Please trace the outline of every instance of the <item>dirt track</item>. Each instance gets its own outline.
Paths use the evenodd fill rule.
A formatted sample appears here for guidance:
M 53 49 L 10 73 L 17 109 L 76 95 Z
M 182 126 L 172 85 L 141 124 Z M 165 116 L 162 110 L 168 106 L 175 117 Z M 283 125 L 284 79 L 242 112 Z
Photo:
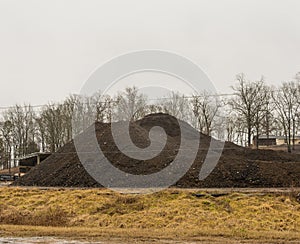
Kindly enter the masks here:
M 248 194 L 256 194 L 281 193 L 285 194 L 286 193 L 300 194 L 300 187 L 294 188 L 178 188 L 173 187 L 166 189 L 161 189 L 164 190 L 170 191 L 174 192 L 181 191 L 205 193 L 212 194 L 216 193 L 217 194 L 243 193 Z M 18 188 L 26 189 L 31 190 L 31 189 L 48 190 L 76 190 L 91 189 L 88 187 L 47 187 L 27 186 L 18 186 Z M 104 195 L 108 193 L 107 192 L 105 188 L 97 188 L 99 189 L 99 193 L 100 195 L 102 191 Z M 10 186 L 6 184 L 0 184 L 0 187 L 7 187 L 11 188 L 16 186 Z M 135 189 L 138 193 L 140 189 Z M 114 189 L 108 189 L 113 191 L 114 191 Z M 128 190 L 132 193 L 131 189 Z M 158 190 L 156 189 L 155 188 L 154 192 Z M 115 189 L 116 192 L 118 190 L 116 189 Z M 126 193 L 126 190 L 123 191 Z M 142 189 L 140 192 L 143 192 Z

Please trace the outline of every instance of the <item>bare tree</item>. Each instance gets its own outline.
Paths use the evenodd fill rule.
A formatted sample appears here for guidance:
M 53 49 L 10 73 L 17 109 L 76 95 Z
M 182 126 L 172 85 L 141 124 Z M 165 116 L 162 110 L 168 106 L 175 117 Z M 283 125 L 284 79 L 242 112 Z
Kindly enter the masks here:
M 98 122 L 111 122 L 111 116 L 112 104 L 114 103 L 112 99 L 109 95 L 104 95 L 99 92 L 97 92 L 92 96 L 92 100 L 91 101 L 94 107 L 96 120 Z
M 264 85 L 258 90 L 255 107 L 254 112 L 255 110 L 254 117 L 254 126 L 256 133 L 256 147 L 258 150 L 259 146 L 259 136 L 263 129 L 262 130 L 263 125 L 265 125 L 266 133 L 269 138 L 270 126 L 270 115 L 272 107 L 270 106 L 271 98 L 271 91 L 269 87 L 265 85 Z
M 158 104 L 148 104 L 145 109 L 146 114 L 161 113 L 163 110 L 162 106 Z
M 162 107 L 162 111 L 171 115 L 177 118 L 177 119 L 186 120 L 187 114 L 188 116 L 189 105 L 188 100 L 184 97 L 186 96 L 182 95 L 178 92 L 171 92 L 171 93 L 167 99 L 161 100 L 157 105 Z
M 64 119 L 62 111 L 62 105 L 58 104 L 50 104 L 46 106 L 45 106 L 40 116 L 40 123 L 41 127 L 39 128 L 43 127 L 46 145 L 48 145 L 50 152 L 54 152 L 59 148 L 64 145 L 65 141 L 64 142 L 65 132 L 64 123 L 63 119 Z
M 192 103 L 193 107 L 193 112 L 197 119 L 198 119 L 199 129 L 202 133 L 209 135 L 211 135 L 211 133 L 214 128 L 214 124 L 216 116 L 218 111 L 221 106 L 221 102 L 216 97 L 209 93 L 205 91 L 200 95 L 193 95 Z
M 251 145 L 251 140 L 252 130 L 255 125 L 256 119 L 259 115 L 258 114 L 262 108 L 260 104 L 263 97 L 262 93 L 265 89 L 265 85 L 263 79 L 253 82 L 247 81 L 244 74 L 239 74 L 236 79 L 238 83 L 236 86 L 232 87 L 234 91 L 234 96 L 229 103 L 233 109 L 244 123 L 247 129 L 247 144 L 249 148 Z
M 4 119 L 12 123 L 13 146 L 15 147 L 14 153 L 15 151 L 15 156 L 19 157 L 38 150 L 35 144 L 35 131 L 36 133 L 34 121 L 35 114 L 31 105 L 27 105 L 21 106 L 16 104 L 15 106 L 6 111 L 4 115 Z
M 42 116 L 40 117 L 36 117 L 35 120 L 37 129 L 37 133 L 36 140 L 38 144 L 40 144 L 42 153 L 43 152 L 45 152 L 47 147 L 46 142 L 46 130 L 45 126 L 46 126 L 42 117 Z
M 3 169 L 4 168 L 6 164 L 5 162 L 7 162 L 6 160 L 6 156 L 5 145 L 2 137 L 1 136 L 0 134 L 0 169 Z
M 0 126 L 1 139 L 2 143 L 2 147 L 1 160 L 4 168 L 9 168 L 10 170 L 11 164 L 11 155 L 12 151 L 11 151 L 13 143 L 13 138 L 12 134 L 13 130 L 13 126 L 11 122 L 7 120 L 7 121 L 2 122 Z
M 64 134 L 65 136 L 63 140 L 64 142 L 65 143 L 71 140 L 72 138 L 72 128 L 73 130 L 72 121 L 73 115 L 76 108 L 76 106 L 80 101 L 80 97 L 76 95 L 71 95 L 66 98 L 61 107 L 62 111 L 61 115 L 62 117 L 62 123 L 63 123 L 62 127 L 64 131 Z
M 140 118 L 144 116 L 146 112 L 145 108 L 147 104 L 147 99 L 145 95 L 141 94 L 139 94 L 137 87 L 127 87 L 124 91 L 118 94 L 117 98 L 115 119 L 118 120 L 135 120 Z
M 230 110 L 228 110 L 223 122 L 224 126 L 223 126 L 226 131 L 226 140 L 232 142 L 233 142 L 242 146 L 247 146 L 247 140 L 244 139 L 245 135 L 246 133 L 247 135 L 247 129 L 245 124 L 241 119 L 239 115 L 234 111 Z
M 227 134 L 226 140 L 232 142 L 234 142 L 235 138 L 236 130 L 236 124 L 235 117 L 229 115 L 229 117 L 228 115 L 225 121 L 226 134 Z
M 273 93 L 273 100 L 276 106 L 276 109 L 278 113 L 279 120 L 282 125 L 286 139 L 287 147 L 289 152 L 291 152 L 293 143 L 293 150 L 294 148 L 296 129 L 297 125 L 296 124 L 297 116 L 299 113 L 300 104 L 299 103 L 299 87 L 296 82 L 290 81 L 292 82 L 283 82 L 279 90 Z
M 261 129 L 262 133 L 266 135 L 268 139 L 275 131 L 275 135 L 278 128 L 278 124 L 276 122 L 275 104 L 274 103 L 272 100 L 272 96 L 273 90 L 269 87 L 270 91 L 269 89 L 268 95 L 269 97 L 266 102 L 265 107 L 265 113 L 263 113 L 263 115 L 261 123 Z

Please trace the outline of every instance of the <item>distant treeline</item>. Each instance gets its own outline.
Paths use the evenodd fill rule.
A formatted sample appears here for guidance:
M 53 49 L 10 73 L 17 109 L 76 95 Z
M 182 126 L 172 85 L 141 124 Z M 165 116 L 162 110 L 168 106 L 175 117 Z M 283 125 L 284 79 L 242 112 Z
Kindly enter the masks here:
M 37 110 L 30 105 L 16 105 L 2 111 L 0 122 L 0 166 L 9 167 L 12 157 L 17 158 L 38 151 L 54 152 L 72 139 L 73 135 L 77 134 L 95 121 L 102 122 L 111 122 L 121 120 L 135 120 L 141 118 L 147 114 L 161 112 L 170 114 L 179 119 L 186 121 L 203 133 L 209 135 L 246 146 L 251 146 L 253 136 L 268 135 L 278 135 L 285 136 L 287 143 L 287 151 L 292 152 L 294 144 L 294 138 L 298 133 L 300 125 L 300 73 L 298 73 L 293 81 L 285 82 L 277 87 L 267 85 L 263 78 L 256 81 L 248 81 L 243 73 L 236 76 L 236 84 L 232 88 L 232 95 L 228 96 L 219 95 L 206 91 L 188 96 L 175 92 L 170 93 L 168 97 L 157 99 L 148 99 L 146 95 L 140 93 L 136 87 L 129 87 L 114 97 L 97 93 L 90 97 L 85 97 L 77 95 L 70 95 L 61 103 L 50 103 Z

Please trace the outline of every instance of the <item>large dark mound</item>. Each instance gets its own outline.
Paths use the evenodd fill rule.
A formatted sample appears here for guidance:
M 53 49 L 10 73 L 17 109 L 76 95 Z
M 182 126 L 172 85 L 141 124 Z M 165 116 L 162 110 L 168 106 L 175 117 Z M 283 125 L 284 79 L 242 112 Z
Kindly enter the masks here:
M 204 135 L 200 133 L 200 145 L 196 159 L 189 171 L 174 185 L 178 187 L 190 188 L 197 187 L 300 187 L 300 156 L 283 152 L 268 150 L 255 150 L 243 148 L 226 141 L 223 152 L 218 164 L 211 174 L 203 181 L 198 180 L 200 170 L 207 153 L 212 138 Z M 88 129 L 79 136 L 87 137 L 95 131 L 99 145 L 107 158 L 111 161 L 114 166 L 126 172 L 134 174 L 148 174 L 157 172 L 171 163 L 176 156 L 180 145 L 181 136 L 181 131 L 178 122 L 174 117 L 164 114 L 151 114 L 140 120 L 130 124 L 130 135 L 134 144 L 140 148 L 144 148 L 150 146 L 149 131 L 152 127 L 157 126 L 163 127 L 167 135 L 167 142 L 162 152 L 157 156 L 150 160 L 134 160 L 121 153 L 119 149 L 115 144 L 111 133 L 110 124 L 98 123 Z M 33 186 L 56 186 L 79 187 L 102 187 L 84 169 L 78 158 L 73 141 L 72 141 L 34 168 L 26 175 L 15 182 L 14 185 Z M 185 137 L 190 140 L 196 138 L 199 133 L 193 127 L 182 121 L 185 133 Z M 125 128 L 123 122 L 118 122 L 116 125 L 120 134 L 122 134 Z

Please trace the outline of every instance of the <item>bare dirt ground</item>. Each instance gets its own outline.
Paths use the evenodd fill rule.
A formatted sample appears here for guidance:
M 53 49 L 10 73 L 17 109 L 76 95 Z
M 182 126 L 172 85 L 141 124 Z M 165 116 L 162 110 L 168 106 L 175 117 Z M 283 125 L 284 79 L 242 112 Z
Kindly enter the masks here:
M 298 241 L 281 241 L 261 240 L 261 241 L 253 239 L 243 240 L 239 240 L 235 238 L 215 237 L 208 237 L 198 238 L 198 240 L 191 241 L 187 241 L 181 240 L 182 241 L 168 240 L 150 239 L 146 240 L 141 238 L 142 239 L 126 240 L 113 240 L 91 241 L 83 241 L 79 240 L 65 239 L 49 237 L 7 237 L 0 237 L 0 243 L 11 244 L 126 244 L 139 243 L 148 244 L 146 243 L 152 244 L 156 243 L 165 244 L 193 244 L 197 243 L 208 244 L 215 243 L 224 244 L 228 243 L 229 244 L 240 244 L 245 243 L 258 244 L 267 243 L 272 244 L 272 243 L 276 244 L 281 243 L 298 243 Z
M 200 144 L 197 156 L 189 171 L 173 186 L 180 188 L 245 188 L 250 187 L 254 188 L 287 187 L 300 187 L 300 156 L 296 154 L 290 154 L 285 152 L 270 150 L 258 150 L 241 147 L 226 141 L 223 152 L 218 164 L 211 174 L 203 181 L 199 181 L 199 173 L 213 138 L 200 134 Z M 79 136 L 86 139 L 90 138 L 91 134 L 96 132 L 99 145 L 105 153 L 105 155 L 114 166 L 126 172 L 133 174 L 148 174 L 160 171 L 172 162 L 176 156 L 180 145 L 181 139 L 180 129 L 177 121 L 174 117 L 164 114 L 152 114 L 139 121 L 133 122 L 130 128 L 130 132 L 132 140 L 138 147 L 143 148 L 149 146 L 149 130 L 154 126 L 159 126 L 163 128 L 168 136 L 166 146 L 158 156 L 152 159 L 143 161 L 130 158 L 123 154 L 115 144 L 111 132 L 111 128 L 110 124 L 98 123 L 91 127 Z M 85 170 L 78 158 L 73 142 L 70 142 L 54 154 L 49 157 L 23 177 L 16 181 L 15 185 L 24 186 L 47 186 L 70 187 L 101 187 L 101 184 L 95 181 Z M 186 133 L 185 137 L 190 141 L 200 133 L 186 123 L 184 129 Z M 119 129 L 119 133 L 124 133 L 124 126 L 121 122 L 116 125 Z M 122 187 L 122 183 L 115 180 L 114 185 Z M 87 144 L 86 153 L 89 153 L 89 144 Z M 96 156 L 91 150 L 91 158 Z
M 287 152 L 287 146 L 285 145 L 279 145 L 277 146 L 270 146 L 260 147 L 260 149 L 272 150 L 279 151 Z M 300 145 L 295 145 L 295 149 L 292 150 L 292 153 L 295 154 L 300 154 Z
M 265 194 L 272 193 L 300 193 L 300 187 L 282 187 L 262 188 L 264 187 L 258 188 L 239 188 L 237 187 L 227 188 L 182 188 L 170 187 L 169 190 L 189 192 L 193 192 L 197 191 L 200 192 L 204 192 L 212 194 L 217 193 L 215 194 L 221 193 L 219 194 L 241 193 L 248 193 L 246 194 L 257 193 Z M 31 190 L 29 189 L 50 190 L 86 190 L 91 188 L 89 187 L 55 187 L 33 186 L 18 186 L 18 188 L 22 189 L 26 189 Z M 0 187 L 14 187 L 12 182 L 0 182 Z M 141 189 L 135 188 L 136 193 L 142 192 L 143 194 L 143 189 Z M 157 192 L 165 189 L 153 189 L 153 192 Z M 127 189 L 127 191 L 132 193 L 134 189 Z M 121 189 L 123 193 L 126 194 L 126 189 Z M 92 188 L 95 189 L 104 190 L 104 188 Z M 113 188 L 110 188 L 110 190 L 114 190 Z M 118 190 L 117 188 L 115 191 L 117 192 Z

